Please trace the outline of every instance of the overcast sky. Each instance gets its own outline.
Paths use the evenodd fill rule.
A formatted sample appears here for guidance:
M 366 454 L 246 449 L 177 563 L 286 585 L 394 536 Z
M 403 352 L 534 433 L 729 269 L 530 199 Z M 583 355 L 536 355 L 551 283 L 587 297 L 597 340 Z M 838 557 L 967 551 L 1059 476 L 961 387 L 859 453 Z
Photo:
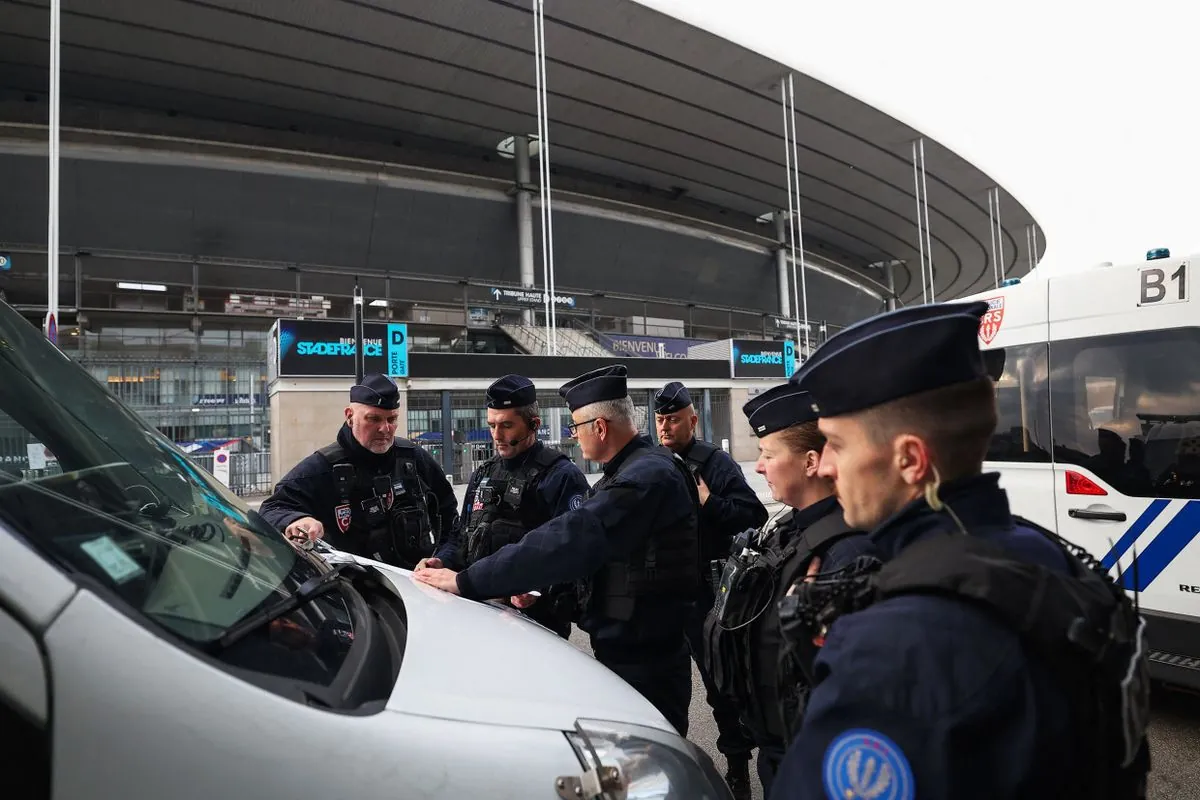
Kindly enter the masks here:
M 636 0 L 729 39 L 849 93 L 905 122 L 978 166 L 1021 201 L 1044 227 L 1049 247 L 1042 263 L 1044 272 L 1083 269 L 1102 261 L 1139 261 L 1151 247 L 1170 247 L 1173 256 L 1200 252 L 1200 54 L 1197 44 L 1200 4 L 1187 1 L 1130 3 L 1111 0 L 1009 0 L 991 3 L 936 0 Z M 1024 247 L 1024 231 L 1015 235 Z

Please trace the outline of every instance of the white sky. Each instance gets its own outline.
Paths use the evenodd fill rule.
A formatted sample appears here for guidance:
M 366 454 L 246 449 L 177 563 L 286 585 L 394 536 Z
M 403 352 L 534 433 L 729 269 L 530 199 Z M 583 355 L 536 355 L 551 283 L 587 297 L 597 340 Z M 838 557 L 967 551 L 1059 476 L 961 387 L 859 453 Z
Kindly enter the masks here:
M 861 99 L 935 139 L 988 173 L 1027 207 L 1042 226 L 1049 246 L 1039 273 L 1085 269 L 1103 261 L 1141 261 L 1150 247 L 1169 247 L 1174 257 L 1200 252 L 1200 53 L 1197 43 L 1200 4 L 1192 0 L 1128 2 L 1109 0 L 1008 0 L 988 3 L 954 0 L 636 0 L 646 5 L 736 42 Z

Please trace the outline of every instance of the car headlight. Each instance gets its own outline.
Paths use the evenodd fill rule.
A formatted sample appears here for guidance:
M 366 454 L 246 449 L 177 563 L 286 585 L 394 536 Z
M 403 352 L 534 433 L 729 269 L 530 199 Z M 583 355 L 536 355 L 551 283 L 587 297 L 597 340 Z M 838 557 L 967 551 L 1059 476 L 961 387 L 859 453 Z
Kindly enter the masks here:
M 582 775 L 558 777 L 556 784 L 557 795 L 565 800 L 647 800 L 677 798 L 691 800 L 731 800 L 732 795 L 707 753 L 676 734 L 642 726 L 592 720 L 578 720 L 574 730 L 566 734 L 584 769 Z

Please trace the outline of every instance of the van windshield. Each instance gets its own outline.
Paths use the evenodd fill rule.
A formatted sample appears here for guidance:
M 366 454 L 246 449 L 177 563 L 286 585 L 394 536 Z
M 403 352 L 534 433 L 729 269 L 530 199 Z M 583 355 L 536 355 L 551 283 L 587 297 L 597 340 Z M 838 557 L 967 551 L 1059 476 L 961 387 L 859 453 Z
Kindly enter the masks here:
M 298 552 L 217 480 L 196 466 L 164 436 L 146 424 L 87 373 L 47 341 L 38 330 L 4 303 L 0 303 L 0 522 L 79 581 L 115 601 L 123 602 L 187 643 L 205 647 L 250 614 L 293 593 L 302 582 L 322 573 L 314 557 Z M 329 684 L 354 632 L 344 597 L 336 591 L 320 598 L 274 628 L 294 641 L 311 641 L 322 657 L 303 659 L 304 678 Z M 294 673 L 294 664 L 267 671 Z

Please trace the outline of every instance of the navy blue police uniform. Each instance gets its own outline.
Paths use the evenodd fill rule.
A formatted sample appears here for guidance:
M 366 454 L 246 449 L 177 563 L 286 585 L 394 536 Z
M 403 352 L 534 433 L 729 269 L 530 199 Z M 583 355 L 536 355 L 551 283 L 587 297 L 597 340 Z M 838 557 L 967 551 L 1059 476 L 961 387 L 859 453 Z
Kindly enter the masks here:
M 432 554 L 438 542 L 453 528 L 457 517 L 457 503 L 451 486 L 437 462 L 424 449 L 409 440 L 397 437 L 387 453 L 377 454 L 362 446 L 355 438 L 348 424 L 341 426 L 335 442 L 301 460 L 277 483 L 271 496 L 261 503 L 260 514 L 280 531 L 303 516 L 319 520 L 324 528 L 324 541 L 337 549 L 411 570 L 419 560 Z M 399 407 L 399 389 L 389 377 L 373 373 L 351 388 L 350 402 L 392 411 Z
M 1117 651 L 1116 626 L 1100 635 L 1101 643 L 1066 674 L 1059 664 L 1083 650 L 1097 617 L 1071 616 L 1049 636 L 1042 632 L 1043 620 L 1057 620 L 1066 604 L 1063 593 L 1045 593 L 1081 572 L 1084 557 L 1052 535 L 1012 515 L 995 473 L 960 478 L 932 487 L 869 533 L 880 565 L 864 601 L 817 628 L 825 638 L 814 665 L 815 681 L 800 728 L 777 775 L 770 798 L 1001 798 L 1078 797 L 1087 775 L 1111 768 L 1111 759 L 1086 758 L 1084 743 L 1099 741 L 1079 711 L 1099 706 L 1072 705 L 1092 671 L 1101 672 L 1105 650 Z M 807 362 L 791 379 L 812 395 L 814 408 L 823 418 L 851 414 L 919 393 L 986 377 L 976 336 L 986 302 L 915 307 L 872 318 L 838 333 Z M 920 575 L 942 571 L 949 551 L 986 552 L 987 562 L 959 562 L 971 569 L 912 591 L 889 592 L 884 575 L 895 578 L 904 568 L 912 586 L 921 586 Z M 1017 620 L 994 595 L 1005 573 L 1036 578 L 1008 586 L 1001 594 L 1019 607 L 1037 610 Z M 1125 756 L 1144 751 L 1144 737 L 1127 724 Z M 1130 707 L 1146 708 L 1144 694 L 1118 679 Z M 1132 654 L 1118 668 L 1132 676 L 1144 674 Z M 811 582 L 797 585 L 804 597 L 812 598 L 827 588 Z M 1094 718 L 1102 723 L 1113 719 L 1112 703 Z M 1119 588 L 1105 602 L 1129 603 Z M 1097 631 L 1116 617 L 1106 610 Z M 1101 580 L 1102 570 L 1089 574 L 1094 586 Z
M 536 440 L 530 447 L 512 458 L 493 457 L 476 469 L 469 480 L 457 524 L 443 540 L 434 554 L 446 568 L 461 570 L 510 543 L 518 541 L 530 530 L 570 510 L 581 507 L 590 487 L 582 471 L 566 456 Z M 572 583 L 556 586 L 537 587 L 543 596 L 522 612 L 565 638 L 569 636 L 577 600 Z M 525 376 L 505 375 L 487 389 L 487 408 L 512 409 L 532 406 L 536 401 L 536 386 Z
M 711 563 L 716 562 L 718 573 L 730 552 L 734 537 L 745 530 L 761 528 L 768 516 L 766 509 L 748 484 L 740 467 L 727 452 L 709 442 L 694 437 L 676 451 L 692 472 L 704 481 L 711 493 L 701 506 L 699 522 L 700 561 L 701 571 L 698 597 L 686 631 L 688 643 L 701 675 L 706 692 L 706 700 L 712 711 L 718 729 L 717 748 L 726 758 L 731 771 L 726 777 L 737 798 L 742 792 L 739 783 L 748 781 L 748 776 L 742 777 L 755 744 L 741 724 L 739 710 L 732 700 L 716 690 L 704 656 L 704 622 L 714 603 Z M 686 387 L 681 382 L 669 382 L 654 397 L 655 414 L 671 415 L 693 407 L 693 401 Z
M 684 633 L 698 583 L 697 490 L 683 463 L 663 448 L 654 447 L 646 437 L 636 436 L 605 464 L 602 476 L 582 504 L 526 533 L 519 542 L 507 545 L 459 573 L 456 586 L 463 597 L 478 599 L 514 596 L 538 587 L 580 580 L 581 584 L 579 627 L 589 635 L 594 656 L 647 698 L 682 735 L 686 735 L 692 683 L 690 658 Z M 626 367 L 618 365 L 594 370 L 565 384 L 559 391 L 572 411 L 603 401 L 627 398 Z
M 785 649 L 776 606 L 791 584 L 805 575 L 814 558 L 820 558 L 820 569 L 835 570 L 849 565 L 872 549 L 868 536 L 847 526 L 837 499 L 830 495 L 803 508 L 789 509 L 752 536 L 741 538 L 720 580 L 721 602 L 704 623 L 704 647 L 712 664 L 717 686 L 736 708 L 754 746 L 758 748 L 757 769 L 764 792 L 768 792 L 803 709 L 816 646 Z M 817 420 L 808 393 L 784 382 L 750 399 L 742 409 L 755 436 L 761 439 L 788 428 Z

